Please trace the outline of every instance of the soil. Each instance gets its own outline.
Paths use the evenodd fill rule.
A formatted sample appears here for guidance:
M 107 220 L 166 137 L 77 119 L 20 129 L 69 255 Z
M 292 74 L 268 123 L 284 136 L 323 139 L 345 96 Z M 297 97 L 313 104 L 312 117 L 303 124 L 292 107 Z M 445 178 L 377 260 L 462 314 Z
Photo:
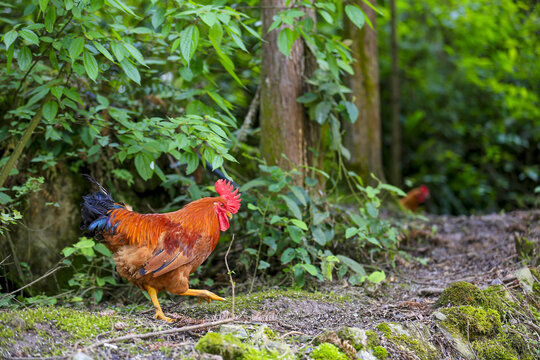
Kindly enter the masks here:
M 434 304 L 446 286 L 457 281 L 467 281 L 483 289 L 491 285 L 501 285 L 509 289 L 519 288 L 519 282 L 515 276 L 516 270 L 539 259 L 523 260 L 516 251 L 515 240 L 525 238 L 534 243 L 538 250 L 540 243 L 540 210 L 476 216 L 428 216 L 428 220 L 409 223 L 404 229 L 403 251 L 397 259 L 395 269 L 387 271 L 387 280 L 377 285 L 351 286 L 345 283 L 319 284 L 315 296 L 305 292 L 285 291 L 267 289 L 251 296 L 238 295 L 235 309 L 237 318 L 236 323 L 248 328 L 265 324 L 279 335 L 281 340 L 294 342 L 296 347 L 304 350 L 313 346 L 313 339 L 326 330 L 336 330 L 344 326 L 373 329 L 382 322 L 392 322 L 406 325 L 412 322 L 433 328 Z M 164 336 L 107 344 L 91 349 L 84 349 L 90 344 L 112 338 L 146 331 L 156 331 L 228 318 L 232 309 L 226 304 L 198 304 L 194 301 L 183 299 L 177 302 L 163 302 L 165 314 L 179 320 L 172 325 L 153 319 L 154 311 L 146 306 L 133 307 L 128 309 L 102 309 L 95 314 L 113 317 L 114 329 L 86 342 L 65 343 L 64 355 L 71 358 L 79 349 L 92 358 L 115 359 L 133 358 L 166 359 L 187 356 L 194 358 L 213 358 L 193 351 L 195 344 L 209 329 L 196 330 Z M 51 346 L 38 337 L 35 328 L 9 347 L 0 347 L 0 356 L 15 358 L 51 355 L 46 349 Z M 445 341 L 436 341 L 440 334 L 434 334 L 431 340 L 438 346 L 445 358 L 460 358 L 444 347 L 452 346 Z M 389 359 L 416 359 L 414 354 L 404 355 L 403 350 L 390 353 Z M 540 330 L 540 322 L 533 317 L 530 321 Z M 44 329 L 53 334 L 55 329 Z M 243 286 L 237 285 L 237 293 Z

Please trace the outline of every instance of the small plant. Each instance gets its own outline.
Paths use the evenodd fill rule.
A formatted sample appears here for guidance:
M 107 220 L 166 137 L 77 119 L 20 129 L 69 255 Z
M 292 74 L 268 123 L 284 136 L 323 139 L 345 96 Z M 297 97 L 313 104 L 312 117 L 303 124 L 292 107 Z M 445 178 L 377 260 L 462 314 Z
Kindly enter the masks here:
M 110 250 L 103 243 L 95 243 L 94 240 L 83 237 L 71 247 L 65 247 L 62 252 L 66 258 L 63 260 L 64 264 L 72 266 L 74 270 L 74 274 L 68 282 L 75 294 L 70 300 L 74 302 L 82 301 L 84 297 L 89 297 L 93 299 L 94 303 L 98 303 L 102 300 L 105 288 L 107 284 L 116 285 L 117 281 L 115 267 Z

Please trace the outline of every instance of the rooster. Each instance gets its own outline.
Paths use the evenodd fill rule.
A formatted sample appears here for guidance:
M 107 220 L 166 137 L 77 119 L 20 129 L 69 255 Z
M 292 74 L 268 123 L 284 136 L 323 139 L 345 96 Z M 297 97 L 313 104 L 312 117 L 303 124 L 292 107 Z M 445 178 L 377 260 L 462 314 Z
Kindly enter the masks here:
M 424 184 L 420 186 L 415 188 L 409 191 L 405 197 L 400 200 L 401 205 L 407 209 L 411 211 L 416 211 L 419 205 L 423 203 L 430 195 L 429 190 Z
M 164 291 L 179 295 L 199 297 L 208 301 L 224 299 L 207 290 L 189 289 L 189 277 L 206 259 L 217 245 L 221 231 L 226 231 L 229 227 L 229 219 L 240 209 L 241 195 L 227 180 L 219 180 L 214 184 L 219 197 L 207 197 L 191 202 L 178 211 L 160 214 L 140 214 L 129 209 L 125 205 L 116 203 L 106 189 L 91 177 L 86 176 L 99 187 L 100 191 L 84 196 L 81 206 L 82 223 L 80 228 L 99 240 L 104 240 L 106 245 L 114 255 L 117 270 L 120 276 L 148 292 L 156 312 L 155 318 L 172 323 L 172 319 L 164 315 L 157 297 L 157 292 Z

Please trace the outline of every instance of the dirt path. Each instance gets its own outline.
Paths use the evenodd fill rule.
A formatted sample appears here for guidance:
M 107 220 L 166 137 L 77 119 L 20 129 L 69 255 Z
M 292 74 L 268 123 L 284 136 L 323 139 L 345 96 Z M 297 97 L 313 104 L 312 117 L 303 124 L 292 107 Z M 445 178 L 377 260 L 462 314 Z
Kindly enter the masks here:
M 382 285 L 357 287 L 336 284 L 321 286 L 316 293 L 274 289 L 235 298 L 235 309 L 238 321 L 215 329 L 218 345 L 209 342 L 208 330 L 196 330 L 142 340 L 102 345 L 91 350 L 83 349 L 90 357 L 107 359 L 140 358 L 164 359 L 185 357 L 207 359 L 305 358 L 332 359 L 347 354 L 348 358 L 373 359 L 540 359 L 540 315 L 539 286 L 531 284 L 531 289 L 516 277 L 516 271 L 526 268 L 516 250 L 515 242 L 525 239 L 537 247 L 527 254 L 527 245 L 522 256 L 529 256 L 528 265 L 537 260 L 540 247 L 540 211 L 466 217 L 432 216 L 427 223 L 410 224 L 404 248 L 419 260 L 398 258 L 396 268 Z M 165 303 L 166 312 L 180 320 L 174 325 L 159 323 L 152 319 L 153 311 L 144 311 L 145 307 L 112 308 L 103 310 L 89 320 L 98 322 L 104 318 L 112 321 L 113 329 L 106 322 L 101 329 L 110 330 L 90 339 L 69 340 L 67 327 L 46 327 L 47 316 L 34 320 L 39 326 L 27 326 L 30 321 L 24 313 L 0 317 L 0 325 L 22 328 L 13 334 L 15 341 L 8 344 L 0 342 L 0 356 L 19 357 L 46 355 L 72 355 L 86 345 L 109 338 L 196 324 L 228 318 L 232 309 L 230 299 L 224 303 L 199 305 L 193 302 Z M 466 281 L 478 287 L 471 286 L 474 295 L 467 295 L 463 303 L 452 303 L 455 309 L 473 311 L 479 316 L 497 316 L 488 332 L 485 321 L 474 337 L 474 318 L 467 318 L 467 336 L 459 336 L 459 319 L 450 308 L 438 311 L 433 305 L 446 287 L 457 281 Z M 501 343 L 512 341 L 516 332 L 526 345 L 513 345 L 506 350 L 500 349 Z M 502 294 L 500 299 L 489 300 L 490 288 Z M 509 305 L 509 311 L 494 307 L 493 302 Z M 53 347 L 44 334 L 48 332 L 56 339 Z M 17 326 L 17 319 L 22 319 L 26 324 Z M 344 327 L 353 328 L 354 337 Z M 6 329 L 0 329 L 0 334 L 6 336 Z M 65 341 L 58 340 L 59 335 L 66 337 Z

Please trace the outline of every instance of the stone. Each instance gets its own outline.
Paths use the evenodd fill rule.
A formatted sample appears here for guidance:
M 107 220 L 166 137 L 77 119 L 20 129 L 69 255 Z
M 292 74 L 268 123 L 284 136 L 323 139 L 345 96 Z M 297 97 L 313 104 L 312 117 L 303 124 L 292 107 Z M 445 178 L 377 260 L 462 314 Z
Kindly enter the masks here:
M 247 332 L 242 326 L 231 324 L 222 324 L 220 328 L 219 333 L 224 335 L 229 334 L 241 339 L 246 339 L 248 336 Z
M 519 269 L 515 272 L 516 279 L 517 278 L 518 279 L 522 287 L 528 292 L 532 292 L 533 290 L 534 279 L 532 274 L 529 268 L 527 267 L 523 267 Z
M 72 360 L 93 360 L 93 358 L 86 354 L 82 352 L 77 352 L 72 358 Z

